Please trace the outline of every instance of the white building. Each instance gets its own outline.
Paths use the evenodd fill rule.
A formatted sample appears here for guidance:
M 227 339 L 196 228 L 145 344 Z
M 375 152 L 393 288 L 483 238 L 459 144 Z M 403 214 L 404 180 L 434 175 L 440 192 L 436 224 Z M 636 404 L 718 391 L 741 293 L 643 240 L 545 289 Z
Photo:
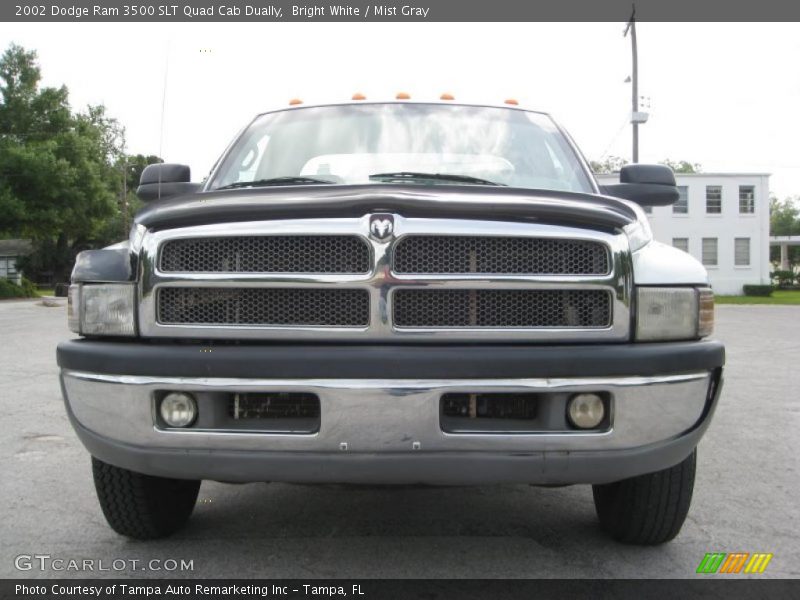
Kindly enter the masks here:
M 769 175 L 761 173 L 701 173 L 697 174 L 676 174 L 676 181 L 681 193 L 681 199 L 673 206 L 647 208 L 648 214 L 655 239 L 688 252 L 702 262 L 708 271 L 713 290 L 718 294 L 742 294 L 744 284 L 768 284 L 770 280 L 769 243 Z M 598 174 L 597 178 L 600 185 L 618 183 L 618 174 Z

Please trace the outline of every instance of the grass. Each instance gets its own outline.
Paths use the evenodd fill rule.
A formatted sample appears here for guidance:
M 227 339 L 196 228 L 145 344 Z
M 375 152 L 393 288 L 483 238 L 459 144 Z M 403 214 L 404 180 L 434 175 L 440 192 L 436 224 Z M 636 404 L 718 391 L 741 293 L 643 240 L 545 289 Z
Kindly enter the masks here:
M 715 296 L 715 302 L 718 304 L 759 304 L 763 305 L 767 304 L 772 305 L 800 305 L 800 290 L 775 290 L 770 297 L 742 296 Z
M 55 294 L 55 289 L 53 288 L 40 288 L 36 291 L 40 297 L 47 296 L 54 296 Z

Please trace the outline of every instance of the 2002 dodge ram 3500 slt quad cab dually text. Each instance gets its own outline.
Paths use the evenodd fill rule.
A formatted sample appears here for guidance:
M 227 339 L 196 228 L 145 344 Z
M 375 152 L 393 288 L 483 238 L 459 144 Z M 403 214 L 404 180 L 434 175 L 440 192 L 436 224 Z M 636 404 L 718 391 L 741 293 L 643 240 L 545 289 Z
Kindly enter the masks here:
M 592 484 L 599 522 L 615 539 L 638 544 L 662 543 L 677 535 L 689 510 L 695 474 L 696 446 L 710 422 L 720 392 L 724 347 L 706 338 L 713 328 L 713 298 L 704 268 L 688 254 L 654 241 L 642 205 L 672 204 L 678 196 L 672 171 L 663 166 L 631 165 L 620 171 L 620 183 L 600 188 L 570 138 L 548 115 L 514 106 L 478 106 L 448 102 L 364 102 L 292 107 L 259 115 L 237 136 L 202 184 L 191 184 L 188 166 L 153 164 L 143 172 L 138 193 L 147 204 L 136 217 L 128 242 L 79 254 L 70 287 L 69 322 L 80 337 L 58 345 L 58 359 L 66 408 L 74 428 L 91 455 L 97 493 L 108 523 L 119 533 L 136 538 L 164 537 L 186 524 L 202 481 L 465 485 L 501 483 Z

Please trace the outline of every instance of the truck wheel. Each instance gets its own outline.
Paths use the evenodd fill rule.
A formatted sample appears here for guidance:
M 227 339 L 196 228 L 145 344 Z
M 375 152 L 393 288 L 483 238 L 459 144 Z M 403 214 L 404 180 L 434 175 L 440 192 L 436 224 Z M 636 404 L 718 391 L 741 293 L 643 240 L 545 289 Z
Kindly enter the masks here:
M 135 539 L 151 539 L 163 537 L 171 534 L 183 527 L 190 516 L 194 507 L 201 481 L 172 479 L 145 475 L 110 465 L 92 457 L 92 471 L 98 498 L 107 522 L 118 533 Z
M 679 533 L 689 510 L 694 484 L 696 464 L 696 448 L 688 458 L 673 467 L 609 484 L 593 486 L 594 503 L 602 527 L 619 541 L 632 544 L 647 545 L 661 544 L 672 539 Z

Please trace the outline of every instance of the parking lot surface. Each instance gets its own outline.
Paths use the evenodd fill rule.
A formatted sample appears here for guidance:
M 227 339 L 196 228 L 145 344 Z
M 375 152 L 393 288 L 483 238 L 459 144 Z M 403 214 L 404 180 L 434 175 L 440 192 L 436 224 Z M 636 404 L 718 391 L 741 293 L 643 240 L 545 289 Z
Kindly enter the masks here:
M 163 577 L 365 578 L 692 577 L 705 552 L 770 552 L 775 555 L 762 577 L 800 577 L 800 435 L 800 306 L 718 306 L 716 336 L 726 343 L 728 356 L 723 393 L 715 419 L 699 448 L 697 480 L 691 512 L 680 536 L 661 547 L 629 547 L 612 541 L 598 528 L 589 485 L 549 489 L 521 485 L 465 488 L 307 486 L 279 484 L 228 485 L 204 481 L 193 518 L 186 529 L 166 541 L 136 542 L 120 537 L 107 527 L 94 494 L 88 455 L 70 428 L 61 399 L 54 354 L 57 342 L 68 337 L 65 307 L 46 307 L 34 300 L 0 302 L 0 399 L 3 411 L 0 432 L 0 577 L 120 576 Z M 60 571 L 38 567 L 52 559 L 102 560 L 122 571 Z M 191 561 L 192 570 L 166 571 L 169 559 Z M 15 560 L 19 556 L 49 555 L 50 559 Z M 20 572 L 14 562 L 33 567 Z

